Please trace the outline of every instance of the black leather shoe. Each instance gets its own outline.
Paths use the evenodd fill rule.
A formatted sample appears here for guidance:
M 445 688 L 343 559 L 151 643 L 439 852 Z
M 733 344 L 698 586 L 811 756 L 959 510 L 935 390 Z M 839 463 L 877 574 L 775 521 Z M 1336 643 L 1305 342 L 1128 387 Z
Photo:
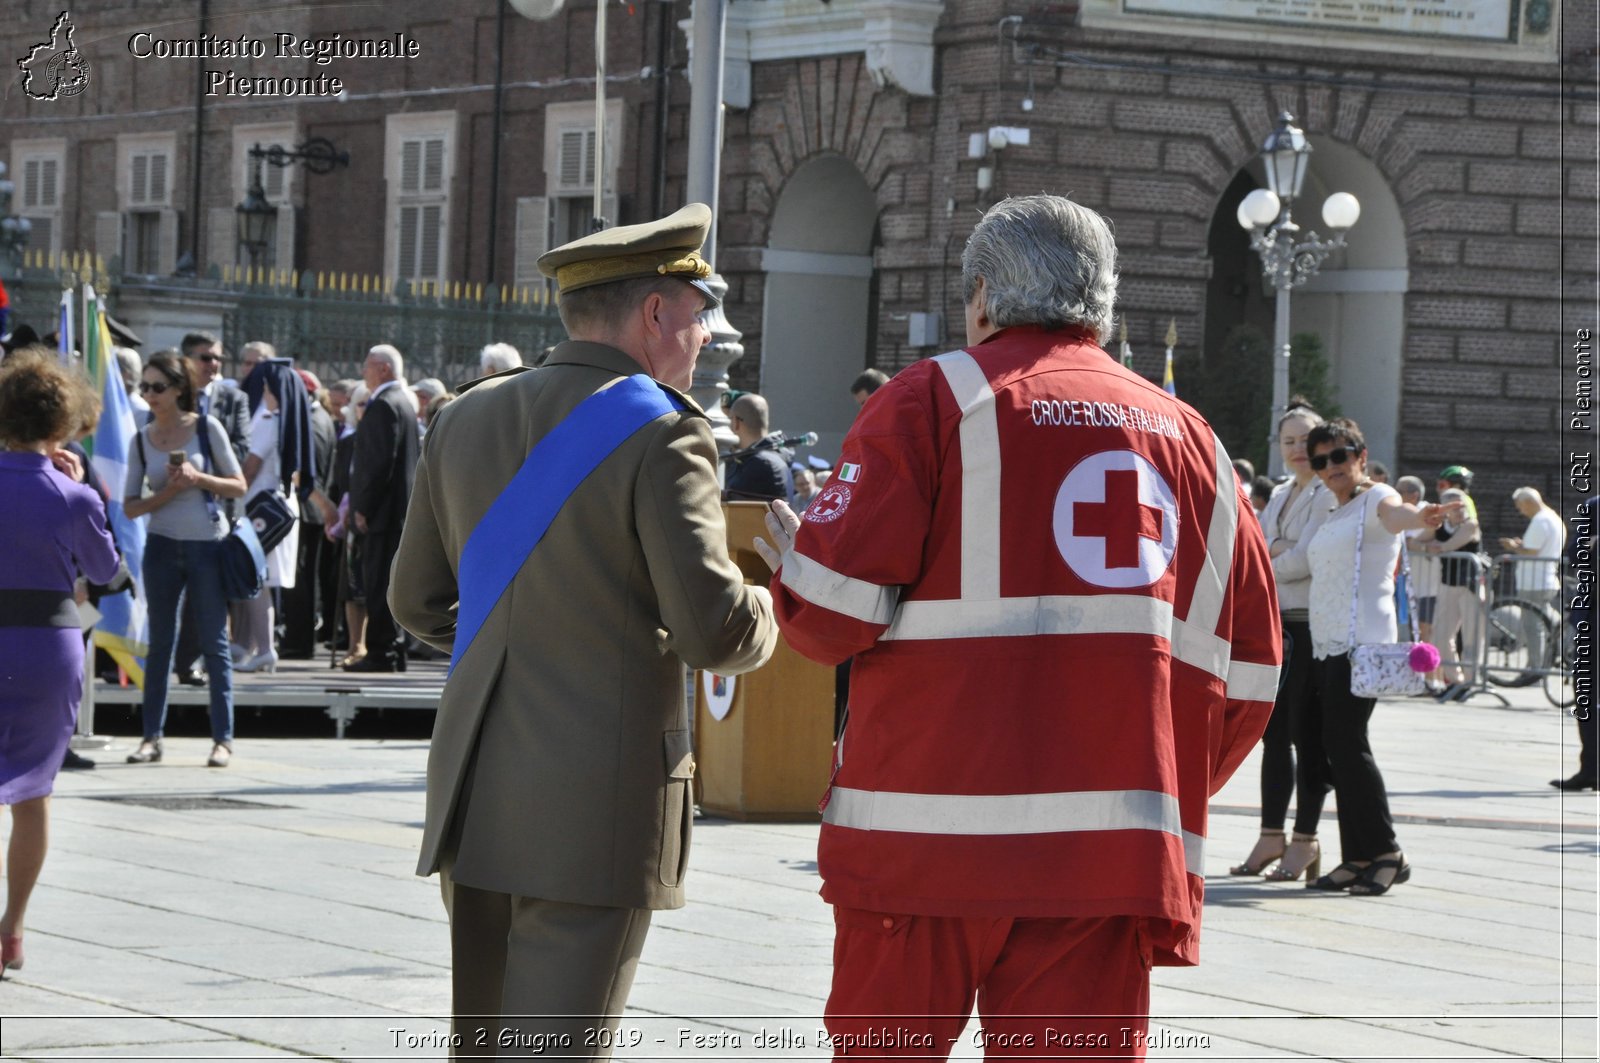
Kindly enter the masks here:
M 195 669 L 192 669 L 176 673 L 176 680 L 180 685 L 202 687 L 207 685 L 207 678 L 203 673 Z
M 399 670 L 393 663 L 369 656 L 360 660 L 344 666 L 344 670 L 348 673 L 393 673 Z
M 1566 779 L 1555 779 L 1550 781 L 1551 786 L 1563 791 L 1576 791 L 1593 790 L 1597 788 L 1597 779 L 1592 775 L 1587 775 L 1580 772 Z
M 96 762 L 69 748 L 65 752 L 62 770 L 87 770 L 96 768 Z

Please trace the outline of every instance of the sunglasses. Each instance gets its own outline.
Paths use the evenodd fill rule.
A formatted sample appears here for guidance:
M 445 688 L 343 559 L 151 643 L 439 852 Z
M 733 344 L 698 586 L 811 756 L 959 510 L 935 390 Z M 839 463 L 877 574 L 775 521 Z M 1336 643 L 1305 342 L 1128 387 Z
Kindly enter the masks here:
M 198 361 L 209 363 L 221 363 L 223 359 L 220 355 L 212 353 L 197 356 Z
M 141 381 L 138 386 L 138 389 L 141 394 L 146 394 L 153 393 L 158 395 L 163 394 L 174 386 L 166 383 Z
M 1331 463 L 1337 466 L 1346 464 L 1352 457 L 1361 453 L 1361 449 L 1341 446 L 1319 455 L 1313 456 L 1308 460 L 1312 471 L 1322 471 Z

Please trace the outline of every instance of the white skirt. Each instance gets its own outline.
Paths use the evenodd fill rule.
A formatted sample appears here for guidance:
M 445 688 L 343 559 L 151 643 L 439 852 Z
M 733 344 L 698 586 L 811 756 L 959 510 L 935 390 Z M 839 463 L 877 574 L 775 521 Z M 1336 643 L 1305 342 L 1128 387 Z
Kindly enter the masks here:
M 296 584 L 298 561 L 298 545 L 301 521 L 297 519 L 291 525 L 289 531 L 274 549 L 267 553 L 267 577 L 265 586 L 292 590 Z M 292 511 L 296 509 L 296 501 L 290 500 L 289 505 Z

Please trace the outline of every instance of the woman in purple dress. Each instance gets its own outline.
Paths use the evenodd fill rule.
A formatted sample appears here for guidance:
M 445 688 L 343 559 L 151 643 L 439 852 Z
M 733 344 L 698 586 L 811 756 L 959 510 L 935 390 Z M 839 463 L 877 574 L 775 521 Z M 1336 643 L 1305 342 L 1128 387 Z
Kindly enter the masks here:
M 48 798 L 75 725 L 84 676 L 84 648 L 74 588 L 80 575 L 95 583 L 109 583 L 117 573 L 118 559 L 100 498 L 81 479 L 77 458 L 60 448 L 79 428 L 89 393 L 86 382 L 59 364 L 54 355 L 21 351 L 0 366 L 0 432 L 5 448 L 0 454 L 0 750 L 0 804 L 12 808 L 12 830 L 6 857 L 6 905 L 0 916 L 0 970 L 21 968 L 24 913 L 47 852 Z

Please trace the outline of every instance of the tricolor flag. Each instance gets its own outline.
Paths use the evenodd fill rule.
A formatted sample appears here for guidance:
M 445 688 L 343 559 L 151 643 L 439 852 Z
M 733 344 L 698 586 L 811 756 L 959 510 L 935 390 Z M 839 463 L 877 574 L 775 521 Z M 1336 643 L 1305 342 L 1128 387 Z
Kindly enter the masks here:
M 846 463 L 841 464 L 833 479 L 847 483 L 857 482 L 861 469 L 860 464 Z
M 133 413 L 116 361 L 104 310 L 91 286 L 84 285 L 84 363 L 91 382 L 103 399 L 103 411 L 96 431 L 88 446 L 94 468 L 109 492 L 108 525 L 133 577 L 134 589 L 102 598 L 97 605 L 102 615 L 93 634 L 94 645 L 105 649 L 141 690 L 144 682 L 144 659 L 148 651 L 147 605 L 143 593 L 142 561 L 146 532 L 144 518 L 129 518 L 121 505 L 129 458 L 136 431 Z
M 74 320 L 74 304 L 72 289 L 63 289 L 58 317 L 58 352 L 62 363 L 70 363 L 76 351 Z
M 1173 355 L 1172 349 L 1168 348 L 1166 352 L 1162 386 L 1169 395 L 1176 396 Z
M 1122 367 L 1132 370 L 1134 364 L 1133 353 L 1128 342 L 1128 334 L 1125 316 L 1121 321 L 1120 330 L 1120 359 Z

